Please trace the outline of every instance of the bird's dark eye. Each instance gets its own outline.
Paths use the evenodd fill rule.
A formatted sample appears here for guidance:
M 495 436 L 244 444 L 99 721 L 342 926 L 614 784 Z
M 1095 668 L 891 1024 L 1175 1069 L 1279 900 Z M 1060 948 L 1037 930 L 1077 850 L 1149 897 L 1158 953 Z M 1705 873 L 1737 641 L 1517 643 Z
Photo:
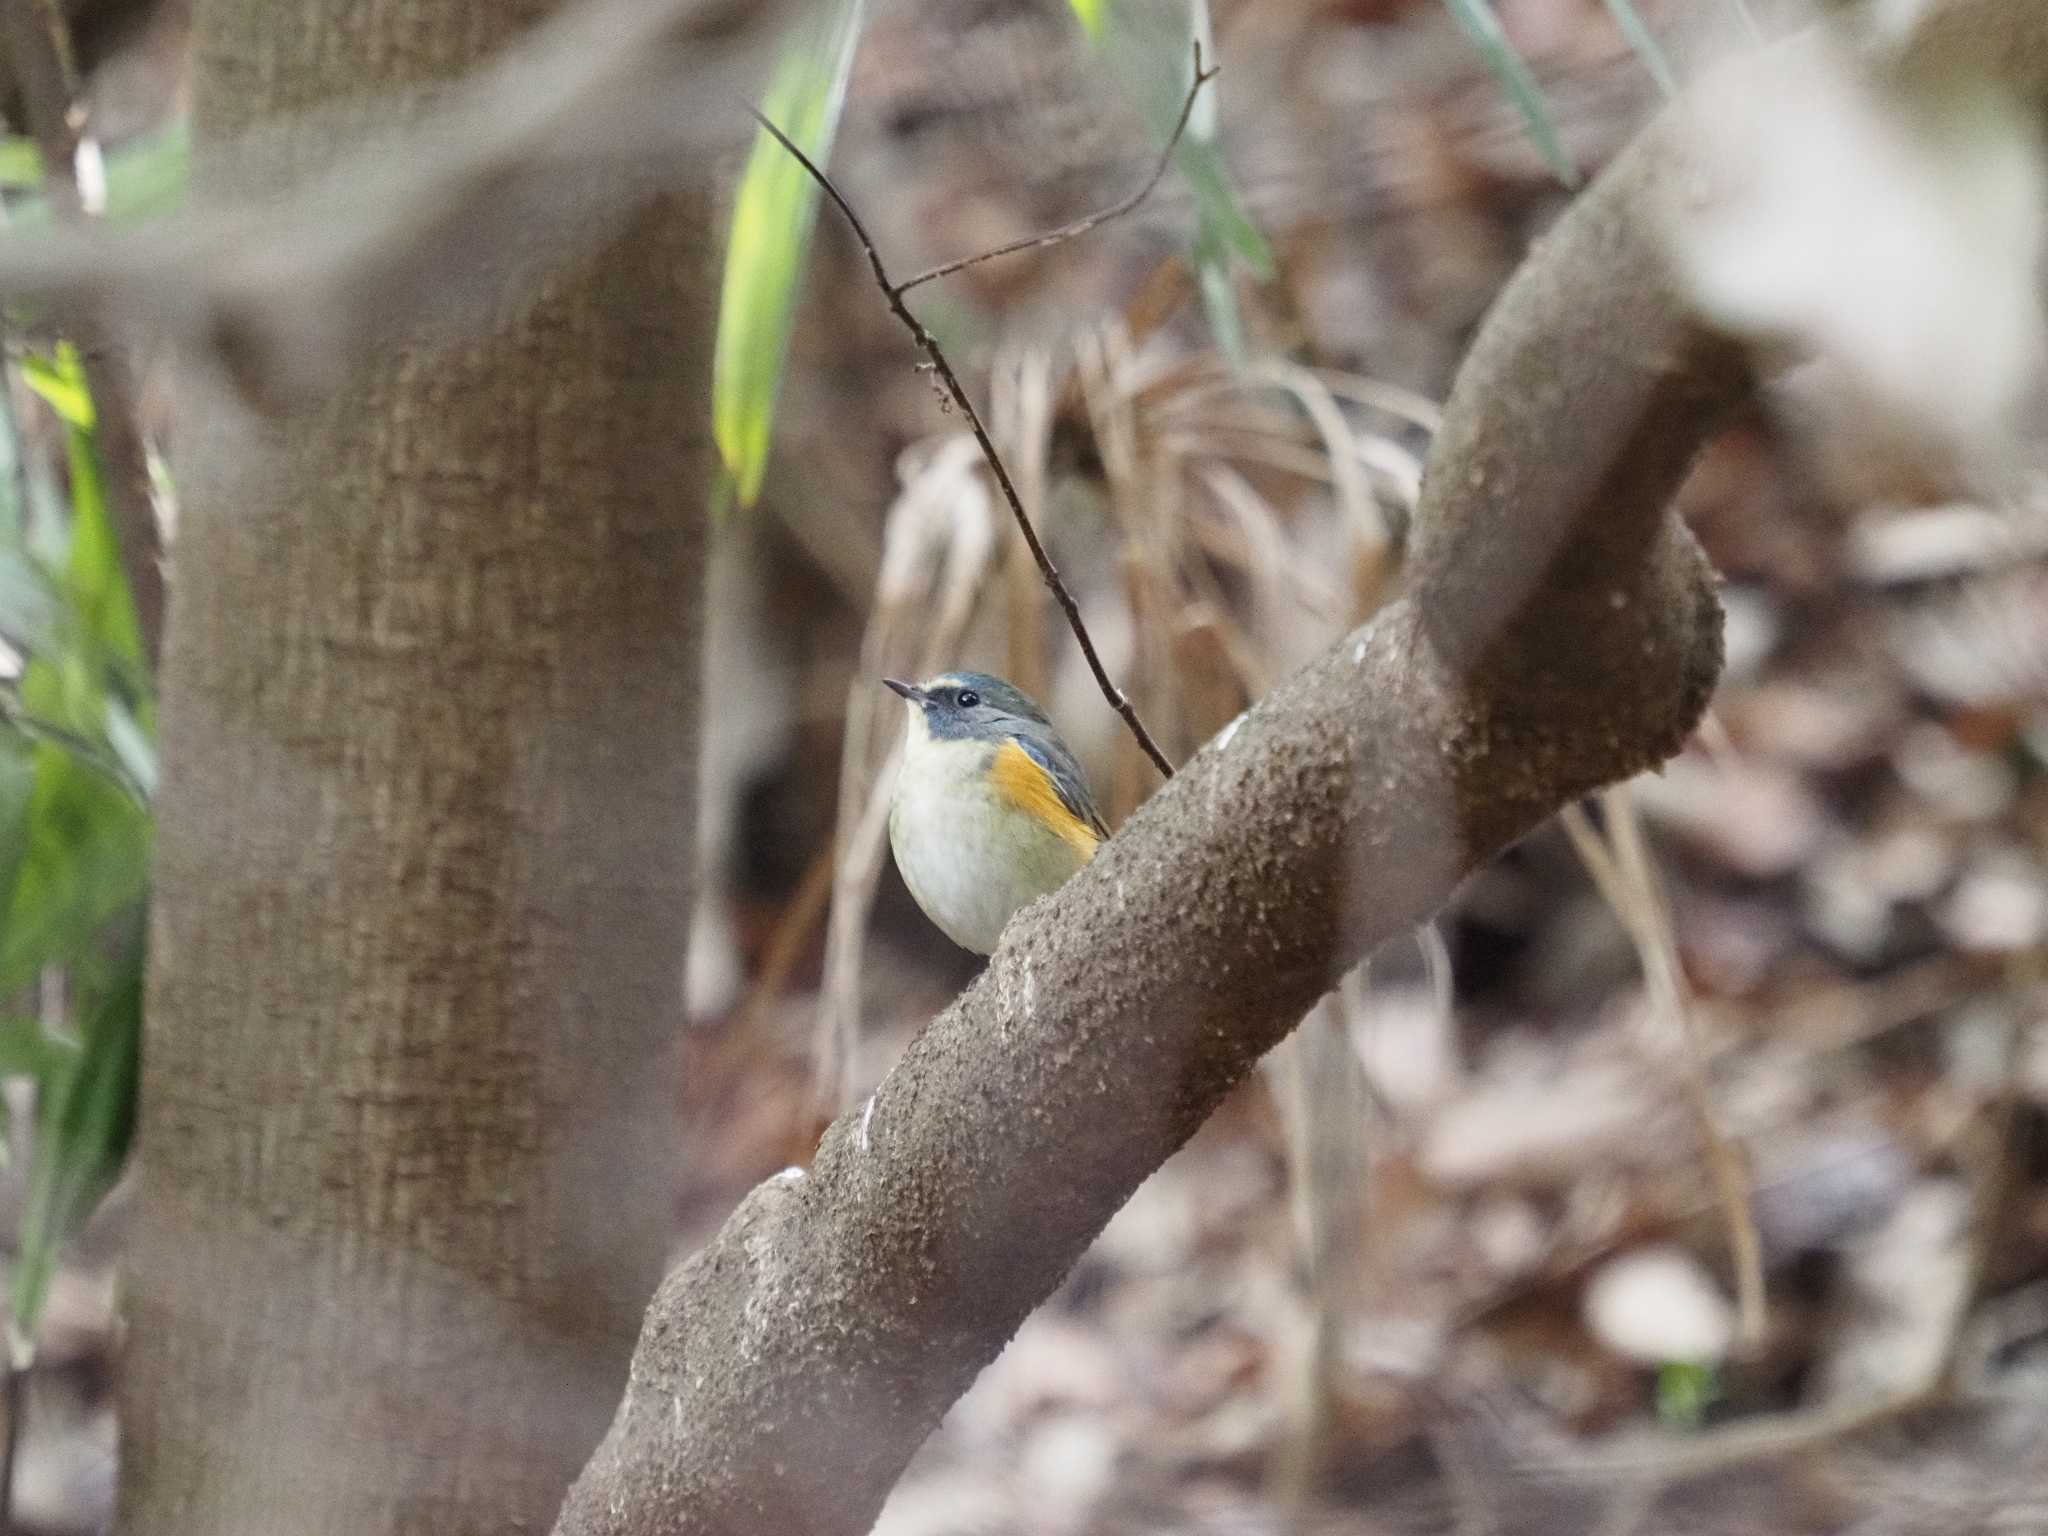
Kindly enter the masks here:
M 971 709 L 977 707 L 981 701 L 980 696 L 975 690 L 965 689 L 960 691 L 957 697 L 957 705 L 963 709 Z

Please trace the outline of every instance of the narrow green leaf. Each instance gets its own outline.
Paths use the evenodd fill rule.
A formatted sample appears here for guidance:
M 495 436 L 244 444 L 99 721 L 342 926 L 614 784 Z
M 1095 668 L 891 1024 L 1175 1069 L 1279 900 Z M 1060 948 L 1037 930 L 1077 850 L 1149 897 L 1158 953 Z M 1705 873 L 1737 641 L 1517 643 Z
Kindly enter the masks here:
M 25 382 L 48 403 L 65 425 L 87 431 L 94 425 L 93 405 L 75 349 L 68 343 L 60 343 L 55 355 L 48 357 L 31 353 L 22 357 L 21 366 Z
M 97 662 L 110 665 L 131 678 L 141 678 L 145 665 L 139 622 L 128 587 L 91 428 L 73 425 L 67 434 L 67 462 L 71 492 L 72 530 L 64 584 L 69 602 Z M 81 727 L 94 732 L 99 728 L 98 710 L 93 708 Z
M 121 1174 L 132 1142 L 140 1062 L 144 967 L 140 914 L 131 919 L 118 964 L 81 1000 L 82 1050 L 46 1078 L 38 1110 L 36 1143 L 11 1286 L 11 1341 L 18 1361 L 29 1353 L 62 1244 L 83 1225 Z
M 1101 41 L 1111 0 L 1070 0 L 1070 4 L 1084 31 L 1091 41 Z
M 62 534 L 50 550 L 62 560 L 53 585 L 72 628 L 64 656 L 53 658 L 64 684 L 55 698 L 40 684 L 24 687 L 24 703 L 38 716 L 97 739 L 104 729 L 102 697 L 111 681 L 123 681 L 140 700 L 148 688 L 140 631 L 107 499 L 94 436 L 95 412 L 77 351 L 68 343 L 61 343 L 52 356 L 29 355 L 22 360 L 24 378 L 64 421 L 69 505 L 64 511 Z M 153 711 L 144 699 L 138 718 L 146 728 L 153 727 Z M 6 630 L 7 611 L 0 607 L 0 633 Z
M 766 471 L 774 414 L 800 283 L 805 270 L 820 192 L 806 171 L 765 130 L 759 131 L 736 194 L 726 256 L 714 362 L 713 435 L 742 507 L 757 500 Z M 823 24 L 797 32 L 786 42 L 761 110 L 821 167 L 827 163 L 841 113 L 862 15 L 862 0 L 839 0 Z
M 1622 33 L 1666 98 L 1677 95 L 1676 77 L 1654 34 L 1645 23 L 1630 0 L 1605 0 L 1608 9 Z
M 1577 188 L 1582 178 L 1564 150 L 1537 82 L 1509 41 L 1487 0 L 1444 0 L 1456 20 L 1472 40 L 1522 116 L 1533 141 L 1564 185 Z

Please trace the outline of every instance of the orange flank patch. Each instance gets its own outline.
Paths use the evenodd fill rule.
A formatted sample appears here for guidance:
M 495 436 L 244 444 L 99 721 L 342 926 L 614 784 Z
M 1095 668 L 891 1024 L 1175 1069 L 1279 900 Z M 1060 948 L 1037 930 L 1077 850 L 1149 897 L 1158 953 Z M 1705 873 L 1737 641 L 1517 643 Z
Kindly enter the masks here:
M 1092 856 L 1100 841 L 1094 830 L 1067 807 L 1048 772 L 1017 744 L 1006 741 L 998 748 L 990 771 L 995 788 L 1011 805 L 1030 814 L 1087 858 Z

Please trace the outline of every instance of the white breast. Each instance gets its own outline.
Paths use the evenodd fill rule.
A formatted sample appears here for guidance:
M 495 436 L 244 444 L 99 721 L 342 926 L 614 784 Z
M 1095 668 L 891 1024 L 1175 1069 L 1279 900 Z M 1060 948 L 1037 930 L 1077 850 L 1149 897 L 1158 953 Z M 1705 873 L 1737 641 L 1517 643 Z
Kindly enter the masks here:
M 914 711 L 890 817 L 891 846 L 900 872 L 921 909 L 957 944 L 976 953 L 990 954 L 1006 922 L 1023 906 L 1057 888 L 1086 861 L 1078 849 L 999 799 L 986 774 L 994 749 L 982 743 L 933 740 L 925 730 L 921 715 Z

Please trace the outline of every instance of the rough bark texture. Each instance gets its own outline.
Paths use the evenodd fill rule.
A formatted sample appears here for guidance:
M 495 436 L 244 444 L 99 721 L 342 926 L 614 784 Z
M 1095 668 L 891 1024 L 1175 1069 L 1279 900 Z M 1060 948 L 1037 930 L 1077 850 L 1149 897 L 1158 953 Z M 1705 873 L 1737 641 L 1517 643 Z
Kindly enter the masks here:
M 671 1061 L 688 893 L 709 340 L 701 211 L 654 209 L 600 257 L 576 261 L 488 339 L 447 353 L 400 349 L 316 410 L 268 424 L 197 391 L 181 399 L 181 518 L 167 656 L 164 768 L 134 1242 L 126 1272 L 120 1529 L 149 1536 L 505 1532 L 544 1529 L 615 1405 L 637 1321 L 663 1266 L 671 1153 Z M 199 12 L 198 135 L 203 160 L 247 127 L 346 93 L 396 90 L 453 75 L 511 37 L 540 7 L 483 0 L 210 0 Z
M 651 1308 L 618 1418 L 562 1512 L 563 1536 L 863 1532 L 920 1441 L 1119 1207 L 1347 967 L 1439 906 L 1465 874 L 1578 795 L 1661 761 L 1680 746 L 1706 703 L 1722 657 L 1711 572 L 1665 506 L 1714 420 L 1750 390 L 1738 353 L 1690 324 L 1667 283 L 1643 214 L 1649 190 L 1682 171 L 1671 130 L 1652 130 L 1566 217 L 1502 298 L 1457 385 L 1425 484 L 1412 593 L 1268 696 L 1185 766 L 1061 892 L 1016 919 L 983 976 L 921 1035 L 871 1100 L 830 1128 L 809 1174 L 787 1174 L 755 1191 L 712 1244 L 667 1279 Z

